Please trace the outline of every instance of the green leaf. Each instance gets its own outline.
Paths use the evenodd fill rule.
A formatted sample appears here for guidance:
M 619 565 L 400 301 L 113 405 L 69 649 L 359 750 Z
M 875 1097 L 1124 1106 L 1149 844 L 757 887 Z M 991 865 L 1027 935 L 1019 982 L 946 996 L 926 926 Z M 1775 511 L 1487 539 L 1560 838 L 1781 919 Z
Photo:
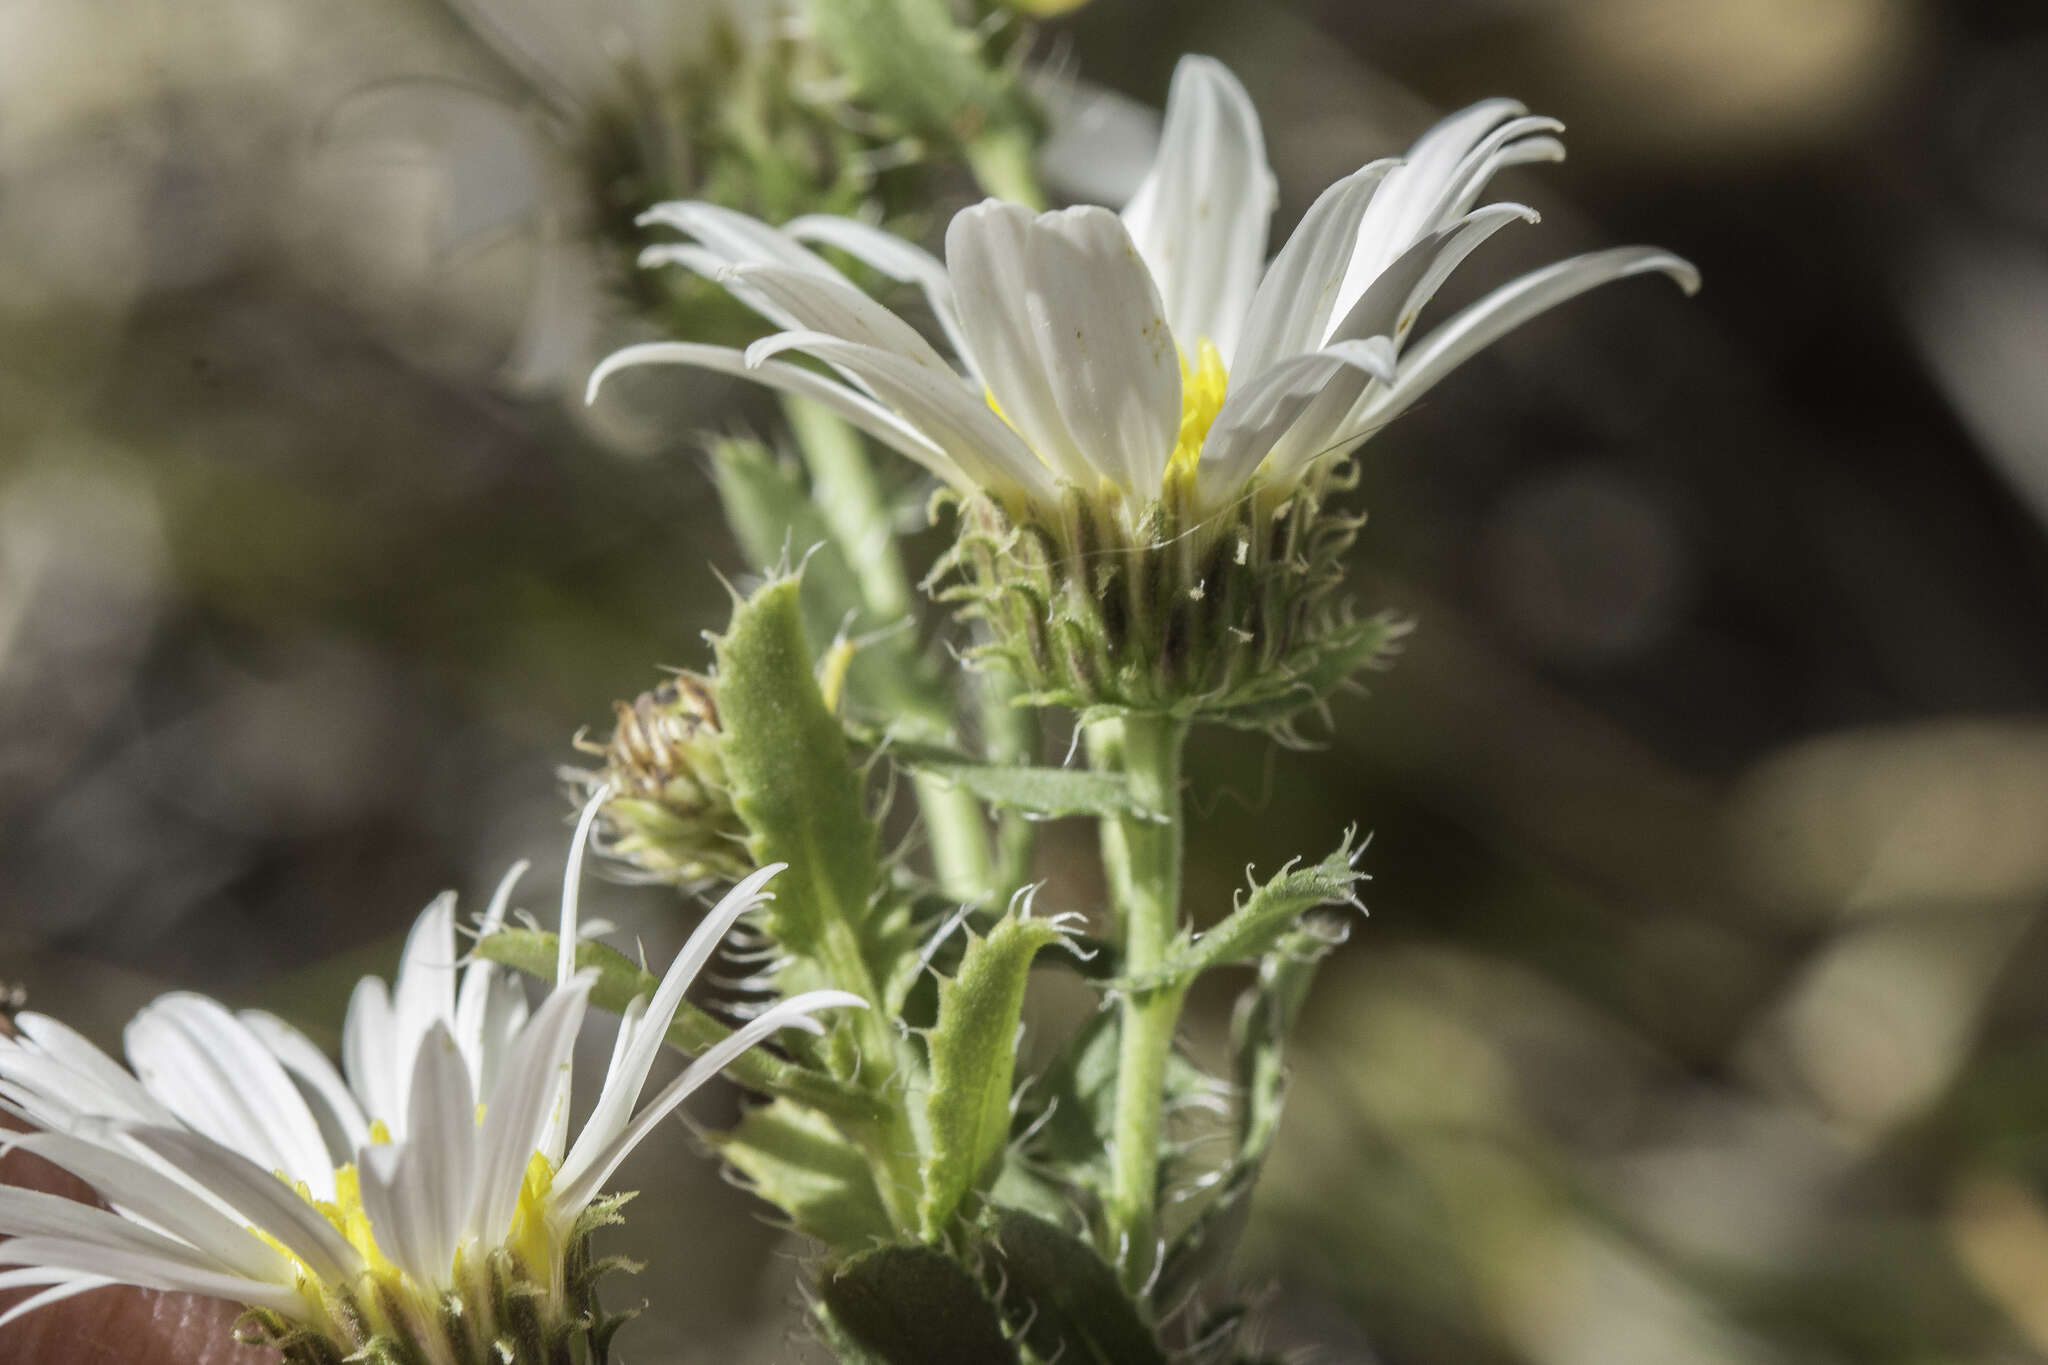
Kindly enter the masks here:
M 819 1288 L 827 1333 L 844 1360 L 871 1365 L 1015 1365 L 1019 1358 L 1016 1346 L 1005 1336 L 998 1312 L 973 1276 L 939 1249 L 921 1245 L 894 1245 L 856 1255 L 824 1279 Z
M 735 1129 L 708 1137 L 721 1156 L 750 1181 L 755 1193 L 787 1214 L 799 1229 L 840 1251 L 869 1246 L 894 1234 L 890 1218 L 879 1197 L 865 1153 L 848 1141 L 822 1113 L 779 1099 L 767 1105 L 747 1109 Z
M 1153 816 L 1163 819 L 1157 812 L 1146 809 L 1120 774 L 1075 769 L 988 765 L 965 760 L 926 756 L 899 745 L 895 755 L 910 769 L 963 787 L 986 802 L 1039 818 Z
M 983 1270 L 988 1284 L 1003 1286 L 1002 1310 L 1033 1353 L 1041 1360 L 1059 1360 L 1064 1365 L 1164 1365 L 1166 1357 L 1136 1307 L 1124 1293 L 1117 1274 L 1084 1240 L 1044 1219 L 1016 1210 L 997 1210 L 983 1240 L 989 1252 Z
M 1177 1300 L 1203 1276 L 1220 1267 L 1234 1247 L 1249 1210 L 1250 1195 L 1277 1133 L 1285 1094 L 1284 1048 L 1322 959 L 1347 936 L 1342 923 L 1297 925 L 1260 962 L 1257 980 L 1239 999 L 1232 1025 L 1235 1080 L 1239 1091 L 1236 1151 L 1217 1186 L 1217 1192 L 1169 1248 L 1157 1291 L 1158 1302 Z
M 928 1036 L 931 1081 L 925 1109 L 931 1144 L 924 1166 L 919 1218 L 925 1237 L 938 1237 L 969 1193 L 986 1188 L 1008 1141 L 1016 1042 L 1029 967 L 1038 950 L 1062 939 L 1061 931 L 1049 921 L 1019 916 L 1003 920 L 984 938 L 971 935 L 955 977 L 940 984 L 937 1020 Z
M 873 1118 L 876 1102 L 867 1092 L 819 1072 L 783 1060 L 757 1048 L 743 1054 L 726 1067 L 724 1073 L 750 1089 L 803 1102 L 825 1112 L 853 1119 Z M 660 981 L 607 945 L 587 940 L 578 945 L 577 967 L 598 973 L 589 1000 L 598 1007 L 620 1014 L 635 997 L 652 997 Z M 557 935 L 515 928 L 500 931 L 478 942 L 475 954 L 552 983 L 557 959 Z M 664 1038 L 670 1046 L 694 1057 L 730 1035 L 731 1030 L 690 1003 L 682 1002 Z
M 1232 914 L 1195 939 L 1177 945 L 1172 956 L 1176 966 L 1193 974 L 1227 964 L 1253 961 L 1274 948 L 1297 925 L 1302 915 L 1318 906 L 1352 901 L 1357 884 L 1366 878 L 1354 865 L 1362 846 L 1354 848 L 1349 833 L 1339 849 L 1316 864 L 1304 867 L 1292 864 L 1236 904 Z
M 1349 833 L 1340 848 L 1317 863 L 1304 867 L 1292 862 L 1277 875 L 1238 900 L 1231 914 L 1197 937 L 1184 934 L 1170 947 L 1166 963 L 1156 971 L 1122 979 L 1117 984 L 1134 992 L 1183 985 L 1212 968 L 1260 960 L 1297 929 L 1306 913 L 1323 905 L 1353 902 L 1358 884 L 1367 877 L 1354 866 L 1363 845 L 1354 846 Z
M 750 832 L 749 851 L 757 865 L 784 861 L 790 867 L 777 879 L 765 922 L 769 933 L 789 952 L 812 957 L 866 919 L 880 872 L 876 830 L 864 807 L 861 777 L 851 761 L 839 722 L 826 705 L 813 676 L 811 655 L 805 641 L 798 579 L 786 578 L 770 583 L 737 607 L 727 633 L 715 641 L 724 758 L 736 810 Z M 876 999 L 873 981 L 884 975 L 871 960 L 861 963 L 866 981 L 845 979 L 856 963 L 835 961 L 839 985 Z

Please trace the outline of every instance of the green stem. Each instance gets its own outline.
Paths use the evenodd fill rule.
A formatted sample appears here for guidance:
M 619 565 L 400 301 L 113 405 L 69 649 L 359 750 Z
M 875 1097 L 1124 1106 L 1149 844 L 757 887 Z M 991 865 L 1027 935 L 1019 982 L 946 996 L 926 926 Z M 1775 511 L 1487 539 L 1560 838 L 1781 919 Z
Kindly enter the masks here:
M 1102 852 L 1111 898 L 1122 926 L 1126 977 L 1139 977 L 1162 967 L 1179 923 L 1180 884 L 1185 850 L 1180 768 L 1188 724 L 1170 717 L 1133 713 L 1088 724 L 1085 735 L 1093 768 L 1123 773 L 1143 807 L 1165 813 L 1164 820 L 1125 816 L 1102 822 Z M 1185 986 L 1127 992 L 1121 1001 L 1120 1052 L 1113 1127 L 1112 1182 L 1107 1205 L 1108 1228 L 1128 1286 L 1134 1290 L 1148 1281 L 1156 1257 L 1158 1173 L 1166 1070 L 1185 993 Z
M 992 663 L 979 673 L 979 711 L 986 755 L 991 764 L 1029 765 L 1034 759 L 1039 733 L 1037 713 L 1012 703 L 1022 691 L 1022 685 L 1008 668 Z M 1030 879 L 1037 832 L 1037 824 L 1014 811 L 1003 811 L 997 816 L 996 857 L 993 871 L 996 908 L 1001 909 Z
M 979 186 L 986 194 L 1037 210 L 1045 208 L 1045 195 L 1036 172 L 1036 140 L 1027 129 L 1014 123 L 1004 123 L 992 126 L 963 145 L 965 158 Z
M 821 406 L 799 398 L 784 397 L 782 406 L 812 480 L 814 499 L 851 570 L 871 624 L 885 627 L 917 616 L 917 602 L 892 527 L 892 518 L 859 433 Z M 979 803 L 965 790 L 925 776 L 912 780 L 939 885 L 948 898 L 980 904 L 997 894 L 991 870 L 987 827 Z M 930 685 L 914 632 L 886 637 L 885 646 L 892 651 L 901 712 L 889 719 L 912 733 L 942 741 L 952 737 L 951 707 L 942 687 Z
M 828 921 L 814 957 L 830 984 L 854 992 L 871 1003 L 868 1009 L 850 1012 L 859 1076 L 847 1076 L 878 1097 L 880 1112 L 868 1121 L 841 1122 L 843 1129 L 865 1150 L 877 1190 L 896 1227 L 907 1235 L 917 1231 L 921 1188 L 922 1150 L 908 1110 L 918 1086 L 912 1083 L 921 1064 L 897 1032 L 854 928 L 842 918 Z

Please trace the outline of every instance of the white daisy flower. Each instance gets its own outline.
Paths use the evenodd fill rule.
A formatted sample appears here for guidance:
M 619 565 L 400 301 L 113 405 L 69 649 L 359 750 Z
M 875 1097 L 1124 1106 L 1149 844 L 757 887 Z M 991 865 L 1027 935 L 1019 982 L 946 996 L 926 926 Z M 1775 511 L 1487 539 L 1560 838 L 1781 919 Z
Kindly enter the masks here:
M 587 1235 L 619 1202 L 599 1195 L 626 1156 L 692 1092 L 741 1053 L 787 1025 L 818 1031 L 816 1012 L 862 1002 L 845 992 L 817 991 L 779 1002 L 698 1058 L 645 1105 L 635 1108 L 683 992 L 736 920 L 766 899 L 775 866 L 749 875 L 702 921 L 653 993 L 628 1008 L 593 1112 L 570 1143 L 567 1124 L 573 1050 L 593 977 L 573 972 L 580 864 L 599 803 L 591 802 L 578 829 L 564 885 L 558 982 L 530 1017 L 518 982 L 491 962 L 459 963 L 453 897 L 435 900 L 412 929 L 393 989 L 373 977 L 359 984 L 347 1015 L 341 1071 L 290 1025 L 262 1012 L 235 1012 L 201 995 L 174 992 L 142 1009 L 124 1034 L 132 1074 L 54 1018 L 17 1015 L 18 1039 L 0 1040 L 0 1106 L 41 1130 L 6 1138 L 87 1181 L 110 1205 L 103 1210 L 27 1189 L 0 1188 L 0 1288 L 40 1287 L 0 1322 L 74 1295 L 117 1283 L 239 1301 L 290 1361 L 333 1361 L 353 1352 L 446 1365 L 555 1361 L 580 1336 L 600 1359 L 607 1328 L 595 1307 Z M 518 868 L 500 886 L 481 927 L 501 924 Z
M 1045 213 L 990 199 L 951 220 L 944 263 L 919 247 L 852 220 L 810 216 L 777 229 L 712 203 L 662 203 L 642 216 L 693 240 L 646 250 L 643 264 L 677 264 L 716 279 L 782 330 L 744 350 L 686 343 L 639 344 L 611 355 L 590 378 L 590 394 L 622 367 L 670 362 L 735 373 L 819 401 L 961 490 L 1056 510 L 1063 487 L 1120 494 L 1132 519 L 1183 478 L 1203 510 L 1230 504 L 1256 475 L 1285 486 L 1383 426 L 1467 358 L 1519 324 L 1601 283 L 1656 270 L 1696 289 L 1694 267 L 1660 248 L 1624 247 L 1571 258 L 1507 284 L 1413 341 L 1418 315 L 1456 267 L 1494 231 L 1537 215 L 1518 203 L 1476 204 L 1494 174 L 1510 165 L 1562 158 L 1561 125 L 1504 98 L 1479 103 L 1437 124 L 1400 160 L 1376 160 L 1324 191 L 1270 265 L 1264 259 L 1276 194 L 1256 111 L 1235 76 L 1213 58 L 1184 57 L 1171 85 L 1161 145 L 1150 171 L 1121 215 L 1093 205 Z M 954 361 L 809 249 L 829 246 L 922 291 Z M 827 364 L 833 378 L 776 357 L 800 352 Z
M 940 573 L 959 572 L 953 595 L 991 626 L 992 644 L 1038 704 L 1207 716 L 1250 727 L 1281 725 L 1385 649 L 1398 630 L 1387 620 L 1356 622 L 1336 594 L 1357 519 L 1324 514 L 1334 463 L 1478 351 L 1521 323 L 1601 283 L 1653 271 L 1696 289 L 1694 267 L 1663 249 L 1629 246 L 1570 258 L 1510 282 L 1417 337 L 1417 318 L 1450 275 L 1492 233 L 1537 214 L 1518 203 L 1478 203 L 1491 178 L 1507 166 L 1561 158 L 1560 125 L 1508 100 L 1483 101 L 1437 124 L 1402 159 L 1374 161 L 1325 190 L 1271 263 L 1264 258 L 1275 193 L 1257 114 L 1236 78 L 1213 58 L 1185 57 L 1174 76 L 1157 156 L 1122 214 L 1090 205 L 1043 213 L 992 198 L 953 217 L 943 260 L 859 221 L 812 215 L 778 229 L 711 203 L 661 203 L 642 217 L 690 238 L 644 251 L 643 264 L 675 264 L 714 279 L 780 329 L 745 349 L 673 341 L 618 350 L 591 375 L 589 397 L 619 369 L 660 362 L 727 372 L 814 400 L 927 468 L 962 496 L 961 540 Z M 921 292 L 949 357 L 915 326 L 865 295 L 812 248 L 831 248 Z

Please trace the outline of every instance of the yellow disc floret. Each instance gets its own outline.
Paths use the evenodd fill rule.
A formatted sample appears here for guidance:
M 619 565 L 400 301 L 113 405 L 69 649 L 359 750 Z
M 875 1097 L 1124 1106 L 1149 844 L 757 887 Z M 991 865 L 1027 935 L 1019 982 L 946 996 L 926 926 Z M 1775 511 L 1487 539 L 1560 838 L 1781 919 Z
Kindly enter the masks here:
M 1208 432 L 1225 400 L 1228 379 L 1226 366 L 1216 346 L 1205 338 L 1200 343 L 1193 363 L 1183 354 L 1180 360 L 1182 379 L 1182 412 L 1176 443 L 1167 465 L 1167 478 L 1192 476 Z

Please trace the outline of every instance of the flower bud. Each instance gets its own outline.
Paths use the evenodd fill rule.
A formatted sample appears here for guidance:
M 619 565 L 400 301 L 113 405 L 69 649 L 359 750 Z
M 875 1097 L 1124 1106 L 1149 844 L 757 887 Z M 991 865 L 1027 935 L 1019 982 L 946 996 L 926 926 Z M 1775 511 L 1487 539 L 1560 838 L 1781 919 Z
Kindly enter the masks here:
M 584 785 L 608 784 L 614 793 L 602 811 L 602 851 L 629 863 L 651 879 L 684 884 L 740 879 L 755 869 L 745 847 L 746 830 L 734 808 L 726 781 L 714 681 L 696 674 L 682 673 L 629 702 L 615 702 L 616 723 L 609 743 L 600 745 L 579 739 L 577 747 L 604 758 L 603 768 L 577 774 Z

